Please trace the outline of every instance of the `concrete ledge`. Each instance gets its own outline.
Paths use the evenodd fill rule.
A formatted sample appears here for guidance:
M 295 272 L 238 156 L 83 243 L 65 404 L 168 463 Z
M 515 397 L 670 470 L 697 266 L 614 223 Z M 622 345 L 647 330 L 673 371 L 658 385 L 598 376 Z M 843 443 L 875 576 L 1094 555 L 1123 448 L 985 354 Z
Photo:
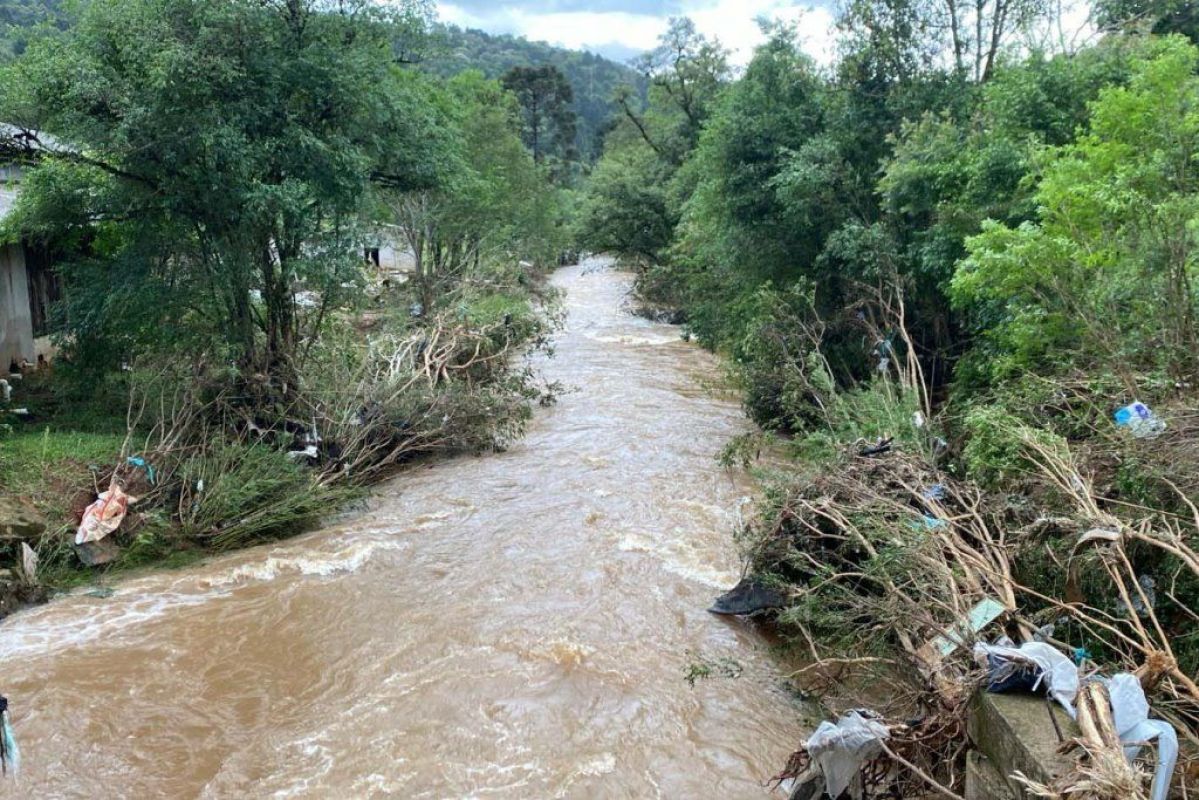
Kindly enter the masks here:
M 1058 704 L 1047 702 L 1045 698 L 1022 694 L 992 694 L 981 691 L 972 699 L 967 733 L 974 745 L 1006 782 L 1013 797 L 1023 800 L 1030 796 L 1010 776 L 1017 771 L 1040 783 L 1048 783 L 1072 767 L 1072 760 L 1057 753 L 1059 742 L 1050 714 L 1056 719 L 1063 736 L 1068 740 L 1079 735 L 1076 725 Z
M 1016 796 L 1007 783 L 1003 776 L 983 754 L 976 750 L 970 750 L 967 755 L 965 775 L 965 800 L 1016 800 Z

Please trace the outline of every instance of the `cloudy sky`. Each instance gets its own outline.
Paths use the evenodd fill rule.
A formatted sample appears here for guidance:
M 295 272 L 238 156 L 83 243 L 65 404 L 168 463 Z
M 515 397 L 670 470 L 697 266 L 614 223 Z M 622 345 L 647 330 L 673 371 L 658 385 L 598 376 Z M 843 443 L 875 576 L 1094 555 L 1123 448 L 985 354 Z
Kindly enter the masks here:
M 622 61 L 652 47 L 672 16 L 689 16 L 704 34 L 717 37 L 732 52 L 735 63 L 744 64 L 762 37 L 756 18 L 761 17 L 799 22 L 806 50 L 823 63 L 831 59 L 831 0 L 632 0 L 442 0 L 437 3 L 442 21 L 495 33 L 510 33 L 575 49 L 586 49 Z

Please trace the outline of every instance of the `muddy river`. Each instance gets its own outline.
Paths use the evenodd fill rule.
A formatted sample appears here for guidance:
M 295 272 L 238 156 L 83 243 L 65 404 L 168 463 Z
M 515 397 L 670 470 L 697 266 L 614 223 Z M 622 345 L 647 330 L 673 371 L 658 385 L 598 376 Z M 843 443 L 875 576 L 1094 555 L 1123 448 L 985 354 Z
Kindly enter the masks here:
M 0 780 L 0 798 L 175 798 L 771 798 L 768 782 L 802 735 L 800 716 L 762 639 L 745 624 L 711 616 L 703 609 L 739 576 L 731 529 L 751 490 L 745 476 L 720 468 L 713 458 L 729 438 L 747 427 L 735 399 L 713 393 L 720 369 L 712 356 L 681 340 L 677 329 L 636 318 L 627 312 L 628 277 L 593 261 L 555 274 L 569 313 L 552 357 L 537 366 L 569 390 L 554 407 L 539 410 L 526 438 L 504 453 L 453 460 L 408 472 L 376 492 L 368 510 L 310 535 L 209 561 L 203 566 L 119 582 L 112 597 L 73 596 L 18 615 L 0 626 L 0 691 L 8 696 L 24 763 L 20 781 Z M 686 683 L 687 666 L 701 658 L 741 674 Z

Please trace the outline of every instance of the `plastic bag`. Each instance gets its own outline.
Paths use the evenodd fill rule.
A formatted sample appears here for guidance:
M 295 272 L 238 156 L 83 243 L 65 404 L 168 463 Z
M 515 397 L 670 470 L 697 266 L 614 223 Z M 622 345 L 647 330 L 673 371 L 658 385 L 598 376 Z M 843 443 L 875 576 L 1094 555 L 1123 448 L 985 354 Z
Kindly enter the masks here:
M 810 756 L 819 766 L 825 778 L 826 791 L 830 797 L 840 797 L 858 773 L 862 764 L 878 755 L 882 750 L 881 742 L 889 737 L 889 730 L 881 722 L 863 717 L 858 711 L 852 711 L 839 719 L 836 724 L 824 720 L 808 740 L 805 746 Z
M 37 579 L 38 555 L 26 542 L 21 542 L 21 563 L 22 573 L 27 583 L 36 583 Z
M 1166 423 L 1158 417 L 1144 404 L 1140 402 L 1134 402 L 1116 411 L 1114 417 L 1117 426 L 1127 428 L 1135 438 L 1155 438 L 1166 430 Z
M 1148 719 L 1149 705 L 1139 681 L 1133 674 L 1121 673 L 1112 677 L 1107 683 L 1115 726 L 1121 742 L 1125 744 L 1125 755 L 1130 761 L 1136 758 L 1142 743 L 1157 739 L 1158 745 L 1158 756 L 1151 794 L 1151 800 L 1166 800 L 1178 753 L 1177 733 L 1168 722 Z
M 98 541 L 117 530 L 124 518 L 131 498 L 114 482 L 108 490 L 100 494 L 97 499 L 85 510 L 75 538 L 75 545 Z
M 1075 717 L 1074 704 L 1079 688 L 1078 668 L 1070 659 L 1049 644 L 1038 642 L 1028 642 L 1018 648 L 980 643 L 975 645 L 974 651 L 975 659 L 985 663 L 991 661 L 992 655 L 999 661 L 1031 663 L 1040 669 L 1041 675 L 1031 689 L 1036 690 L 1044 686 L 1048 692 L 1071 716 Z
M 15 777 L 19 776 L 20 764 L 20 752 L 12 728 L 10 716 L 7 710 L 7 699 L 0 696 L 0 774 L 11 774 Z

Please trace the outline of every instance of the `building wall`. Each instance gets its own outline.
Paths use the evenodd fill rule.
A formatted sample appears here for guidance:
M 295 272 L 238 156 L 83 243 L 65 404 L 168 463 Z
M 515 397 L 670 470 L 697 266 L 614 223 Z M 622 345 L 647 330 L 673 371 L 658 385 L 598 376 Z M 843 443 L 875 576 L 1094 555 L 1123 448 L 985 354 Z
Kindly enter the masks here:
M 23 248 L 18 245 L 1 245 L 0 250 L 0 372 L 6 372 L 11 362 L 26 359 L 32 361 L 36 359 L 26 267 Z

